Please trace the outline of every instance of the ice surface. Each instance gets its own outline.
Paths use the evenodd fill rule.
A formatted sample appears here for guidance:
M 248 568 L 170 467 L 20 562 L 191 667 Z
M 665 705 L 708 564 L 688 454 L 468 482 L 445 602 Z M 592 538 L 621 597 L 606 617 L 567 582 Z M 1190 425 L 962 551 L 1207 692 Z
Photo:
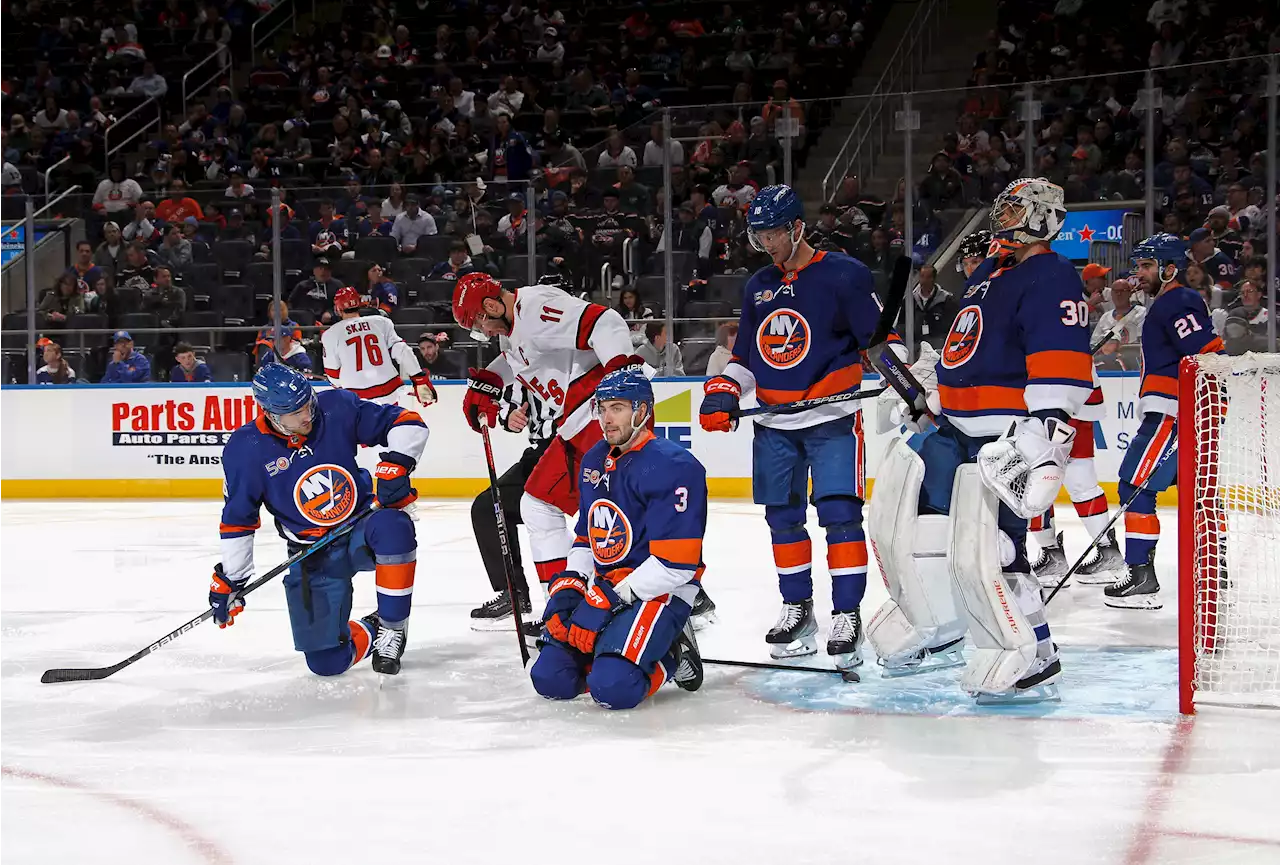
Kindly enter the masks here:
M 978 709 L 954 687 L 960 671 L 883 681 L 869 659 L 859 686 L 821 675 L 708 668 L 706 686 L 694 695 L 667 687 L 637 712 L 607 713 L 586 699 L 555 705 L 532 694 L 510 633 L 480 634 L 468 630 L 468 609 L 491 595 L 470 532 L 467 502 L 422 503 L 417 590 L 404 673 L 381 687 L 369 667 L 329 681 L 311 676 L 291 645 L 279 582 L 258 591 L 232 631 L 205 625 L 105 682 L 39 685 L 44 668 L 114 663 L 200 611 L 218 549 L 216 502 L 3 503 L 0 554 L 3 798 L 0 853 L 4 863 L 301 863 L 320 862 L 501 863 L 587 859 L 610 863 L 869 863 L 1279 863 L 1280 712 L 1207 710 L 1188 723 L 1176 716 L 1174 538 L 1159 545 L 1166 607 L 1155 614 L 1104 608 L 1100 588 L 1072 587 L 1055 599 L 1048 617 L 1065 654 L 1061 704 L 1018 709 Z M 762 512 L 748 503 L 714 503 L 706 545 L 707 581 L 721 621 L 700 636 L 707 657 L 767 661 L 762 636 L 777 614 L 776 584 Z M 257 559 L 264 570 L 284 558 L 283 543 L 264 530 L 258 534 Z M 818 605 L 826 619 L 822 532 L 814 523 Z M 1061 516 L 1070 559 L 1083 549 L 1083 531 L 1073 516 Z M 374 607 L 371 575 L 357 583 L 357 615 Z M 885 594 L 875 573 L 862 609 L 869 617 Z

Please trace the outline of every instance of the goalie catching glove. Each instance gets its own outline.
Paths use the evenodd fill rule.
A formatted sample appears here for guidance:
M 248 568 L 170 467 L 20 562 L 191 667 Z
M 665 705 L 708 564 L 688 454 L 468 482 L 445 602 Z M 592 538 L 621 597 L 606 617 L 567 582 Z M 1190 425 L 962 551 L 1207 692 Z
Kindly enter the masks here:
M 1007 506 L 1019 517 L 1029 519 L 1045 512 L 1054 501 L 1063 481 L 1075 431 L 1067 422 L 1051 417 L 1046 420 L 1034 417 L 1016 419 L 1003 437 L 980 448 L 977 461 L 982 481 Z

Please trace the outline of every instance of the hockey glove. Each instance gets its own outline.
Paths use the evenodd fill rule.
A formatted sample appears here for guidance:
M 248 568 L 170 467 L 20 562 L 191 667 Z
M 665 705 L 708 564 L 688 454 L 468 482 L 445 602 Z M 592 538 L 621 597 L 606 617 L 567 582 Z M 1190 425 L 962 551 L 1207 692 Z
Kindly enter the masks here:
M 583 601 L 587 591 L 586 579 L 581 575 L 573 571 L 562 571 L 555 575 L 550 584 L 543 619 L 544 630 L 549 637 L 561 643 L 568 644 L 570 631 L 569 624 L 572 614 Z
M 379 506 L 385 508 L 402 508 L 414 502 L 418 496 L 415 489 L 411 486 L 410 473 L 416 465 L 415 461 L 406 456 L 393 451 L 379 453 L 381 461 L 376 467 L 374 474 L 377 480 L 376 495 Z
M 982 481 L 1020 518 L 1029 519 L 1046 511 L 1055 499 L 1065 477 L 1065 467 L 1076 431 L 1066 422 L 1053 417 L 1043 420 L 1037 417 L 1014 420 L 1004 436 L 979 448 L 977 463 Z
M 426 407 L 436 402 L 438 397 L 435 389 L 431 383 L 429 371 L 424 370 L 410 378 L 415 395 L 422 406 Z
M 739 410 L 741 387 L 735 380 L 726 376 L 718 376 L 708 380 L 704 386 L 704 397 L 699 412 L 699 418 L 702 428 L 706 431 L 733 431 L 738 423 L 736 415 Z
M 222 563 L 218 563 L 214 566 L 209 595 L 209 602 L 213 612 L 214 621 L 222 628 L 234 625 L 234 618 L 245 608 L 245 601 L 240 597 L 249 579 L 233 580 L 226 578 Z
M 620 610 L 624 609 L 626 605 L 607 581 L 599 580 L 586 592 L 584 600 L 574 611 L 570 619 L 568 638 L 568 644 L 586 654 L 593 654 L 598 636 Z
M 468 373 L 467 389 L 463 401 L 463 412 L 469 426 L 476 432 L 480 432 L 480 418 L 483 417 L 487 426 L 491 429 L 496 425 L 500 408 L 499 401 L 504 385 L 500 376 L 486 369 L 469 368 Z

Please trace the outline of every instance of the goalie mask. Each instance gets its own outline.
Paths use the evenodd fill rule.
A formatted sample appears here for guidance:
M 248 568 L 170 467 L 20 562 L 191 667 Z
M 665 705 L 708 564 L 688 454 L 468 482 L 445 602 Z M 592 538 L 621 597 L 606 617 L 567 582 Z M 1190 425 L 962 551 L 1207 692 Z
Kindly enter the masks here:
M 1043 178 L 1017 180 L 1009 184 L 996 198 L 993 204 L 990 217 L 994 242 L 1000 252 L 1007 253 L 1032 243 L 1052 241 L 1062 228 L 1066 214 L 1063 188 Z

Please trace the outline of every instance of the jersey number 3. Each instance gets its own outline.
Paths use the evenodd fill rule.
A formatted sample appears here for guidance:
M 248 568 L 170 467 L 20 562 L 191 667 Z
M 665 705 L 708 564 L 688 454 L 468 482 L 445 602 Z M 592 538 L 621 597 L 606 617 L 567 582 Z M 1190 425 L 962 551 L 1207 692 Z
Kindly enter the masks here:
M 1074 301 L 1064 300 L 1059 304 L 1063 311 L 1061 321 L 1068 326 L 1077 326 L 1087 327 L 1088 321 L 1088 307 L 1086 301 Z
M 356 360 L 356 371 L 362 371 L 366 355 L 371 366 L 381 366 L 384 361 L 383 354 L 376 334 L 371 333 L 364 336 L 355 336 L 346 340 L 346 344 L 353 346 Z

